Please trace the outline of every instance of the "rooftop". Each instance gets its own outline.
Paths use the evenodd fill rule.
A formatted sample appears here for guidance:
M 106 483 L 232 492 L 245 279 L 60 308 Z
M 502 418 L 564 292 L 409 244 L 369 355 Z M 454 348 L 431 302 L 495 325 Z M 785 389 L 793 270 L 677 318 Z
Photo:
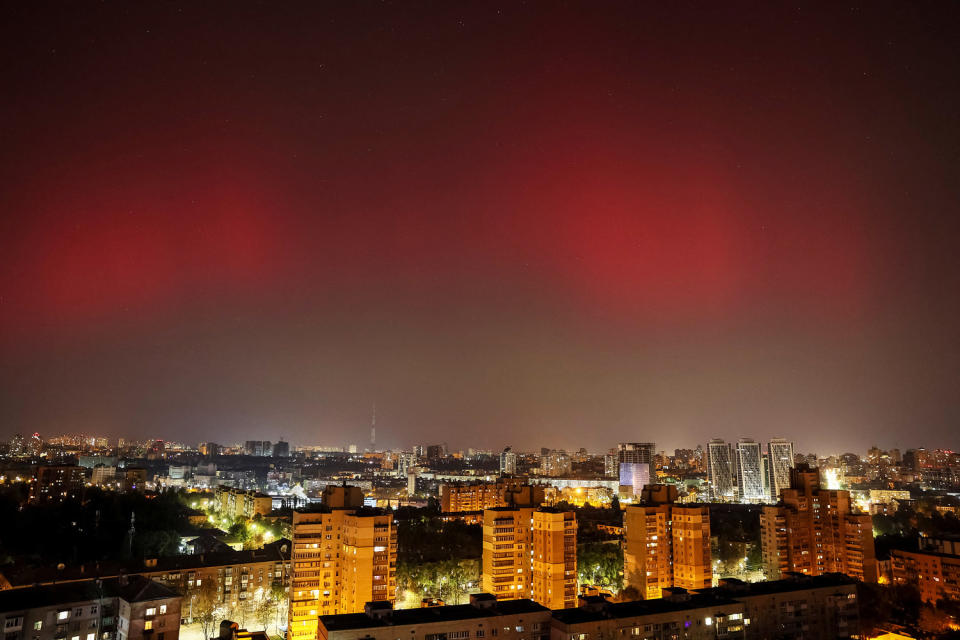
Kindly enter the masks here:
M 564 624 L 578 624 L 613 618 L 629 618 L 660 614 L 669 612 L 698 609 L 726 605 L 737 604 L 737 600 L 719 593 L 710 593 L 715 590 L 710 589 L 705 592 L 690 592 L 687 598 L 674 600 L 665 598 L 660 599 L 613 603 L 608 603 L 602 607 L 576 608 L 553 610 L 553 618 Z
M 378 627 L 429 624 L 484 618 L 495 616 L 524 614 L 550 611 L 546 608 L 529 599 L 517 599 L 493 602 L 489 607 L 477 606 L 470 604 L 410 609 L 394 610 L 385 615 L 372 616 L 365 613 L 359 613 L 319 616 L 320 623 L 329 631 L 339 631 Z
M 37 567 L 25 565 L 14 565 L 2 568 L 0 575 L 13 589 L 32 585 L 82 581 L 99 577 L 114 577 L 123 573 L 130 574 L 185 570 L 214 566 L 245 564 L 259 562 L 284 562 L 289 560 L 291 545 L 289 540 L 283 538 L 265 545 L 262 549 L 236 551 L 232 550 L 211 553 L 162 556 L 155 559 L 155 564 L 147 565 L 145 561 L 130 563 L 111 562 L 72 566 L 61 569 L 50 566 Z
M 99 581 L 94 579 L 9 590 L 0 592 L 0 612 L 10 612 L 29 608 L 92 601 L 102 597 L 107 598 L 120 597 L 129 603 L 175 598 L 181 597 L 177 592 L 161 584 L 143 576 L 136 575 Z

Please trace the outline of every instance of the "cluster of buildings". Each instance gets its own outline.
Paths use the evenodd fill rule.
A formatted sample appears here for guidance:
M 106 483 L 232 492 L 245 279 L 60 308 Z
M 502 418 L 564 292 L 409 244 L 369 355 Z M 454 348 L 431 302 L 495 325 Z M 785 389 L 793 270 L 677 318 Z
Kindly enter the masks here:
M 762 502 L 776 500 L 782 489 L 788 486 L 790 474 L 795 462 L 794 457 L 793 443 L 783 439 L 770 440 L 763 451 L 761 444 L 751 439 L 741 439 L 734 443 L 728 443 L 721 439 L 712 439 L 706 447 L 707 472 L 711 496 L 716 499 L 740 502 Z
M 870 514 L 857 510 L 851 499 L 849 491 L 821 488 L 819 471 L 802 464 L 790 472 L 790 486 L 781 490 L 781 501 L 776 505 L 765 505 L 761 513 L 762 547 L 767 576 L 773 578 L 792 572 L 813 575 L 836 572 L 848 575 L 860 580 L 874 583 L 878 581 L 878 567 L 874 547 L 872 520 Z

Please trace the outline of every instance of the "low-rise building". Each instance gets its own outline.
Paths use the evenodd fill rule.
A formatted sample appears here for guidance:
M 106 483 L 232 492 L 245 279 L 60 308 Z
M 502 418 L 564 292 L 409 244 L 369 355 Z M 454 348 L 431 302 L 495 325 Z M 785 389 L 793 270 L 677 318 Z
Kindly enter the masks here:
M 723 579 L 719 587 L 708 590 L 743 603 L 746 638 L 759 640 L 770 638 L 854 638 L 859 636 L 859 612 L 857 600 L 857 581 L 845 575 L 834 573 L 814 577 L 796 574 L 781 580 L 749 583 L 734 579 Z
M 398 638 L 405 640 L 471 640 L 496 638 L 500 640 L 550 640 L 551 610 L 528 599 L 498 600 L 490 594 L 472 594 L 470 604 L 395 610 L 387 603 L 377 602 L 368 604 L 363 613 L 319 616 L 318 640 L 394 640 Z
M 282 538 L 258 550 L 230 551 L 192 555 L 167 556 L 147 559 L 137 566 L 118 564 L 79 565 L 74 567 L 36 569 L 16 566 L 5 568 L 0 573 L 0 590 L 22 590 L 36 584 L 73 583 L 86 582 L 91 578 L 114 579 L 126 573 L 138 573 L 186 596 L 199 592 L 206 584 L 215 583 L 218 601 L 231 606 L 254 599 L 258 594 L 269 590 L 276 584 L 288 589 L 290 582 L 291 541 Z
M 720 587 L 691 591 L 680 588 L 664 588 L 662 598 L 627 602 L 611 602 L 601 596 L 581 596 L 577 607 L 549 610 L 529 599 L 500 600 L 490 594 L 473 594 L 470 605 L 432 607 L 394 612 L 388 603 L 370 603 L 364 613 L 320 617 L 318 640 L 489 640 L 665 640 L 712 640 L 716 638 L 755 640 L 794 638 L 802 640 L 827 640 L 859 637 L 859 619 L 856 580 L 841 574 L 826 574 L 817 577 L 793 575 L 783 580 L 750 584 L 735 580 L 724 581 Z
M 647 639 L 660 639 L 683 638 L 690 640 L 705 640 L 717 638 L 745 638 L 744 604 L 708 589 L 706 593 L 688 592 L 679 588 L 663 589 L 663 597 L 657 599 L 612 603 L 599 596 L 580 598 L 580 607 L 553 611 L 551 640 L 592 640 L 626 638 Z
M 180 623 L 182 597 L 179 593 L 144 576 L 135 575 L 103 580 L 90 579 L 59 584 L 35 586 L 0 593 L 0 621 L 7 640 L 178 640 Z

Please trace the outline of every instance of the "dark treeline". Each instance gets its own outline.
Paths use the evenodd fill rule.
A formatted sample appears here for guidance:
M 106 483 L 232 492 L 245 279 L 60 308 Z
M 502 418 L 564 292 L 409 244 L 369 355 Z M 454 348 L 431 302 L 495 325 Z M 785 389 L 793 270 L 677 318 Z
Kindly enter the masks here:
M 72 564 L 99 561 L 114 561 L 176 554 L 179 546 L 179 532 L 189 528 L 186 506 L 177 493 L 167 492 L 148 497 L 137 493 L 117 493 L 91 488 L 86 491 L 83 501 L 69 500 L 56 504 L 25 504 L 21 507 L 17 496 L 6 493 L 0 496 L 0 561 L 8 563 L 15 559 L 50 565 L 62 562 Z M 131 544 L 129 534 L 131 514 L 135 514 L 135 533 Z

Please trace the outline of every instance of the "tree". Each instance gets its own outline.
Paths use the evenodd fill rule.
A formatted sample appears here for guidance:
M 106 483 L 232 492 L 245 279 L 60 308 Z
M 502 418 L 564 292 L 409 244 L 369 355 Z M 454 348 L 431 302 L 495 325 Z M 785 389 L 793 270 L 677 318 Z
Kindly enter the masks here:
M 275 632 L 278 631 L 279 626 L 286 624 L 289 604 L 289 596 L 287 591 L 282 584 L 278 582 L 274 582 L 270 588 L 270 594 L 271 598 L 276 604 L 276 614 L 274 618 Z
M 458 561 L 448 561 L 445 565 L 446 573 L 450 590 L 454 604 L 458 604 L 461 597 L 467 592 L 471 585 L 476 583 L 479 579 L 479 562 L 475 560 L 462 560 Z
M 615 592 L 619 592 L 623 586 L 623 554 L 620 545 L 600 542 L 594 542 L 579 545 L 577 562 L 579 579 L 582 584 L 595 585 L 610 589 Z
M 254 620 L 262 627 L 265 632 L 268 629 L 270 621 L 276 617 L 277 613 L 276 608 L 276 604 L 273 600 L 272 595 L 270 591 L 262 591 L 259 597 L 255 602 L 253 612 Z
M 213 581 L 209 579 L 191 594 L 193 617 L 194 621 L 200 624 L 204 638 L 210 638 L 214 627 L 223 609 L 219 600 L 216 585 Z

